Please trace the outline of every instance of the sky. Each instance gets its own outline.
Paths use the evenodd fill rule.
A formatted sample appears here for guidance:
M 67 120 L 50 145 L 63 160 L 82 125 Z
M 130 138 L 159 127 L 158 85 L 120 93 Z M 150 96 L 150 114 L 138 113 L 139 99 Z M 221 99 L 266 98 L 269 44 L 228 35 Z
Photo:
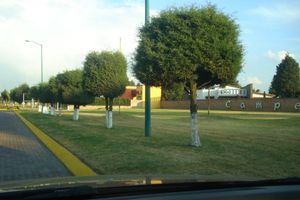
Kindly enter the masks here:
M 27 83 L 31 86 L 40 83 L 41 66 L 40 46 L 24 40 L 30 40 L 43 44 L 44 81 L 61 72 L 78 68 L 82 68 L 85 57 L 90 51 L 115 50 L 121 49 L 126 56 L 129 64 L 128 75 L 130 79 L 134 79 L 130 68 L 133 55 L 138 43 L 137 31 L 144 23 L 144 0 L 0 0 L 0 91 L 13 88 L 23 83 Z M 300 0 L 253 0 L 249 1 L 243 0 L 213 0 L 209 1 L 197 0 L 150 0 L 150 13 L 152 17 L 158 16 L 160 11 L 173 7 L 177 7 L 194 5 L 201 6 L 210 3 L 215 4 L 218 9 L 231 16 L 240 27 L 240 38 L 245 50 L 243 68 L 237 79 L 242 86 L 253 83 L 255 88 L 264 91 L 268 90 L 277 66 L 287 52 L 299 62 L 300 58 Z

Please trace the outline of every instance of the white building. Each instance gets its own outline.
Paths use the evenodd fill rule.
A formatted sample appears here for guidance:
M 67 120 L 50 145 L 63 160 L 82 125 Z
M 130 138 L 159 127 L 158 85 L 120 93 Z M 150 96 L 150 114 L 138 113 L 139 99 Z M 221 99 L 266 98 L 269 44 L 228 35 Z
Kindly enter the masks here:
M 239 97 L 237 96 L 247 98 L 248 96 L 248 92 L 246 88 L 239 88 L 231 86 L 226 86 L 223 88 L 217 85 L 209 89 L 205 89 L 197 90 L 197 100 L 209 98 L 208 97 L 210 93 L 210 98 L 212 98 L 217 99 L 221 97 L 226 98 Z
M 205 89 L 197 90 L 197 100 L 200 100 L 207 99 L 209 95 L 211 99 L 228 98 L 274 98 L 274 95 L 270 94 L 262 93 L 253 91 L 253 86 L 252 84 L 248 84 L 247 86 L 240 88 L 232 86 L 229 86 L 221 87 L 218 85 L 214 86 L 209 89 Z

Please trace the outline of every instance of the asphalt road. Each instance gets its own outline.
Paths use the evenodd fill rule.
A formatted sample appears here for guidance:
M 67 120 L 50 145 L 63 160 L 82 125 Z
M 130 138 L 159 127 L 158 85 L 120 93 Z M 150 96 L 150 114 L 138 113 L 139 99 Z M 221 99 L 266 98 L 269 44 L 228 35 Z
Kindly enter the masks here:
M 20 119 L 16 115 L 13 111 L 0 111 L 0 184 L 8 181 L 23 180 L 55 177 L 72 176 L 69 172 L 57 158 L 42 144 L 40 142 Z

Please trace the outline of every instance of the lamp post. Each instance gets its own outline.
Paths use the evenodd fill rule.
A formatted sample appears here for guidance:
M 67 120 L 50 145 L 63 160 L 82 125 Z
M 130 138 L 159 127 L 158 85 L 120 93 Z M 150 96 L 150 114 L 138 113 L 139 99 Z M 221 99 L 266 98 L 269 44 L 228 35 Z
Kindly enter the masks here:
M 32 40 L 25 40 L 25 42 L 30 42 L 35 44 L 39 46 L 40 46 L 41 50 L 41 83 L 43 83 L 43 45 L 39 43 Z M 43 114 L 44 110 L 44 105 L 42 103 L 41 108 L 39 104 L 39 112 L 41 111 Z
M 147 137 L 151 136 L 151 97 L 150 86 L 149 79 L 145 85 L 145 136 Z M 150 21 L 149 8 L 149 1 L 151 0 L 145 0 L 145 22 L 146 26 Z
M 43 45 L 37 42 L 30 40 L 25 40 L 26 42 L 30 42 L 35 44 L 39 46 L 40 46 L 41 50 L 41 83 L 43 83 Z

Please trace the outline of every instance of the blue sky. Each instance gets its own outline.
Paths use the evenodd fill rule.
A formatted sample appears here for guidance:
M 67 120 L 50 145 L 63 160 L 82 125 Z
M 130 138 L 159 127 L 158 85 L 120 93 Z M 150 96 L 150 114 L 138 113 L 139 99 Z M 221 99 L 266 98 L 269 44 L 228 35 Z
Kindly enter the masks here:
M 120 38 L 122 38 L 121 47 L 129 62 L 137 44 L 137 28 L 144 24 L 144 0 L 91 0 L 87 1 L 81 0 L 0 0 L 0 92 L 4 89 L 10 89 L 26 81 L 30 86 L 39 83 L 40 77 L 40 56 L 38 46 L 31 43 L 25 43 L 25 39 L 34 40 L 44 45 L 44 79 L 66 70 L 82 67 L 85 56 L 91 50 L 115 50 L 120 48 Z M 240 26 L 241 32 L 240 39 L 245 48 L 245 53 L 243 69 L 237 78 L 242 85 L 253 83 L 255 87 L 263 91 L 267 91 L 278 64 L 287 51 L 299 62 L 300 58 L 300 1 L 296 0 L 283 1 L 275 0 L 253 0 L 249 1 L 235 0 L 217 0 L 213 1 L 187 0 L 150 0 L 151 14 L 156 16 L 160 10 L 175 6 L 204 5 L 208 2 L 215 4 L 219 9 L 233 17 Z M 132 76 L 129 69 L 128 75 Z

